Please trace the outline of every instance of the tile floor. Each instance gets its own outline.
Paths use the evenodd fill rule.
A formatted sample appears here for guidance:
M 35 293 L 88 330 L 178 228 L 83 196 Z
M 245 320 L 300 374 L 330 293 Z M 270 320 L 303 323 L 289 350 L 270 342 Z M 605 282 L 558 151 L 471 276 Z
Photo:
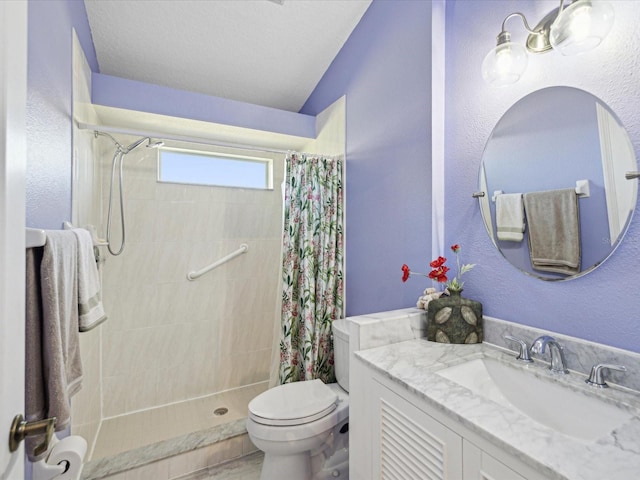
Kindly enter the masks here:
M 208 469 L 176 479 L 174 480 L 259 480 L 261 465 L 262 467 L 263 455 L 261 451 L 256 453 Z

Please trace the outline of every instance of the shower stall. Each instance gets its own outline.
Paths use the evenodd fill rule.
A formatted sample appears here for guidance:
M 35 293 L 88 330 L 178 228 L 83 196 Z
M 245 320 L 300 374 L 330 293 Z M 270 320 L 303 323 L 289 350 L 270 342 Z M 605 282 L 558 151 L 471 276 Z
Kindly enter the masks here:
M 142 114 L 149 122 L 141 125 L 141 113 L 93 105 L 91 71 L 75 34 L 73 42 L 73 139 L 72 222 L 79 227 L 95 226 L 98 239 L 106 240 L 110 189 L 113 185 L 110 242 L 113 252 L 120 251 L 122 239 L 118 186 L 121 166 L 125 221 L 125 244 L 119 256 L 110 255 L 106 246 L 98 246 L 104 305 L 108 318 L 101 326 L 79 336 L 84 372 L 83 387 L 72 399 L 72 433 L 83 436 L 89 445 L 83 476 L 84 480 L 126 478 L 163 480 L 178 477 L 254 451 L 245 429 L 248 402 L 267 388 L 274 360 L 280 352 L 272 348 L 281 295 L 282 191 L 285 153 L 262 153 L 273 161 L 273 190 L 219 187 L 158 182 L 158 148 L 144 148 L 160 138 L 146 139 L 149 132 L 133 136 L 132 131 L 162 129 L 167 148 L 192 144 L 171 144 L 179 139 L 221 138 L 227 141 L 345 156 L 346 138 L 346 100 L 343 96 L 316 116 L 315 138 L 299 137 L 223 126 L 223 132 L 215 131 L 217 124 L 202 124 L 179 118 Z M 238 250 L 245 243 L 249 250 L 192 281 L 187 276 Z M 216 147 L 219 153 L 255 157 L 256 150 L 243 151 L 229 147 Z M 95 129 L 110 134 L 96 136 Z
M 85 478 L 99 478 L 118 471 L 113 464 L 129 464 L 128 469 L 156 460 L 154 452 L 176 445 L 184 451 L 243 433 L 248 401 L 268 387 L 281 265 L 282 196 L 279 187 L 282 181 L 284 154 L 268 153 L 273 162 L 273 190 L 234 188 L 158 182 L 158 150 L 150 139 L 120 134 L 100 135 L 81 130 L 76 141 L 95 158 L 93 162 L 77 162 L 75 175 L 92 186 L 82 185 L 74 195 L 78 226 L 95 225 L 99 237 L 108 238 L 112 254 L 100 246 L 100 268 L 103 285 L 103 303 L 109 319 L 97 331 L 82 335 L 83 358 L 85 362 L 85 389 L 73 399 L 73 432 L 84 435 L 91 445 Z M 237 250 L 244 243 L 249 250 L 191 282 L 186 276 Z M 217 153 L 239 155 L 256 153 L 216 146 Z M 252 450 L 247 438 L 236 442 L 241 454 Z

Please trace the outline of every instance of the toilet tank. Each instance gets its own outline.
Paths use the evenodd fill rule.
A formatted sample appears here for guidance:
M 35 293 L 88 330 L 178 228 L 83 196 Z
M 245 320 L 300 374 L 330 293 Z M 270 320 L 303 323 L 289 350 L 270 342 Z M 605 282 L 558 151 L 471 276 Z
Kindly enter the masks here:
M 349 390 L 349 331 L 347 321 L 342 319 L 332 321 L 332 326 L 334 349 L 334 362 L 337 381 L 341 388 L 348 392 Z

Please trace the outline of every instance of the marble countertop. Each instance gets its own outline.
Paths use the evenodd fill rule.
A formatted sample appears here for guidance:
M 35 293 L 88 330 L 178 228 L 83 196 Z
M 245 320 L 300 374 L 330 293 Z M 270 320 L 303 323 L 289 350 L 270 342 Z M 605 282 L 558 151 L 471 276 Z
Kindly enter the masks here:
M 421 338 L 355 352 L 356 357 L 393 382 L 415 394 L 429 405 L 543 474 L 550 479 L 575 480 L 628 480 L 640 478 L 640 393 L 623 388 L 596 389 L 585 385 L 585 374 L 575 372 L 559 377 L 549 373 L 548 364 L 542 362 L 526 365 L 516 361 L 512 352 L 488 344 L 466 345 L 438 344 Z M 438 370 L 476 358 L 491 357 L 526 370 L 523 374 L 532 374 L 546 381 L 568 384 L 574 392 L 596 397 L 619 406 L 632 414 L 631 419 L 603 437 L 589 443 L 561 433 L 533 420 L 518 410 L 505 407 L 483 397 L 437 374 Z

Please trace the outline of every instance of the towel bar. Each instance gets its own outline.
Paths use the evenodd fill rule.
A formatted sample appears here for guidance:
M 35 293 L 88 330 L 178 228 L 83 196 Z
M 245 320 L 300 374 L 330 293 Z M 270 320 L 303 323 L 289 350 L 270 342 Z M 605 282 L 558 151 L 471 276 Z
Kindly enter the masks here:
M 44 230 L 31 228 L 25 228 L 25 247 L 28 248 L 40 247 L 45 245 L 46 241 L 46 234 Z
M 46 242 L 46 231 L 43 229 L 27 228 L 25 230 L 25 244 L 26 248 L 30 248 L 44 246 Z M 106 241 L 97 237 L 96 230 L 93 225 L 88 225 L 84 227 L 91 235 L 94 246 L 105 246 L 107 245 Z M 63 222 L 63 230 L 70 230 L 76 228 L 69 222 Z
M 577 182 L 576 180 L 576 185 L 575 190 L 578 197 L 586 198 L 590 196 L 590 187 L 589 180 L 578 180 Z
M 586 179 L 582 180 L 576 180 L 575 192 L 579 198 L 586 198 L 590 197 L 590 185 L 589 180 Z M 640 172 L 627 172 L 626 176 L 628 179 L 632 178 L 636 178 L 640 177 Z M 492 202 L 496 202 L 496 197 L 504 193 L 504 191 L 500 190 L 494 190 L 492 197 Z M 484 191 L 479 193 L 483 193 L 483 195 L 479 195 L 475 193 L 473 195 L 474 199 L 477 196 L 484 196 Z M 630 175 L 636 175 L 637 173 L 637 177 L 630 177 Z

